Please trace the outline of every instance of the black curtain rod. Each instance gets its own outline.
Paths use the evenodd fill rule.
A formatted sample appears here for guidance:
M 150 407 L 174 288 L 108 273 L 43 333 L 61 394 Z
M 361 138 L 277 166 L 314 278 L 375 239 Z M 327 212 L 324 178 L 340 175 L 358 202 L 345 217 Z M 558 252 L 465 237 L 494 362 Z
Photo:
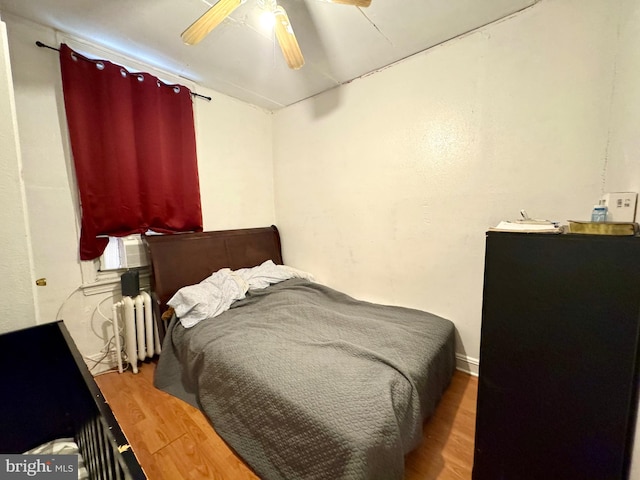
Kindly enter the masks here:
M 47 45 L 40 41 L 36 41 L 35 43 L 38 47 L 45 48 L 59 52 L 60 50 L 51 46 Z M 211 102 L 212 98 L 211 97 L 202 95 L 194 92 L 190 92 L 192 96 L 198 97 L 204 99 Z

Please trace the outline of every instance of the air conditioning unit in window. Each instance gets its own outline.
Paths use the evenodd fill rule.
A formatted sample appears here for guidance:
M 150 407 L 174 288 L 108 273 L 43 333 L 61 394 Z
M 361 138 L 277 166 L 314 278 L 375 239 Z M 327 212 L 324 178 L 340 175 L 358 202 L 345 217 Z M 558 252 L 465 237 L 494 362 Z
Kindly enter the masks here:
M 109 270 L 133 268 L 141 267 L 149 265 L 149 261 L 147 251 L 142 240 L 141 236 L 136 234 L 124 237 L 109 237 L 109 243 L 100 259 L 100 271 Z
M 122 268 L 134 268 L 149 265 L 149 262 L 146 249 L 140 235 L 134 235 L 130 236 L 119 238 L 119 245 L 120 257 L 122 264 Z

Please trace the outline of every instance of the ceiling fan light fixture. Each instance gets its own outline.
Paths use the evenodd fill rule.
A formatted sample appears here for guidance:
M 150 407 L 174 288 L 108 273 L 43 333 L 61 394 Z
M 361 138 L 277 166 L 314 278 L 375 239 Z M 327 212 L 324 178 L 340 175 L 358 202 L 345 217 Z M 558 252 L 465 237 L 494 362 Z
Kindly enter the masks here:
M 283 7 L 277 4 L 277 0 L 257 0 L 258 4 L 265 12 L 261 17 L 261 23 L 266 22 L 265 29 L 273 22 L 276 37 L 288 66 L 295 71 L 304 65 L 304 59 L 287 14 Z M 198 43 L 246 0 L 219 0 L 182 33 L 181 37 L 185 44 L 194 45 Z M 371 0 L 325 0 L 331 3 L 362 7 L 367 7 L 371 4 Z
M 263 29 L 267 31 L 271 31 L 275 24 L 276 19 L 274 13 L 270 11 L 265 11 L 260 14 L 259 19 L 260 25 Z
M 277 6 L 276 0 L 257 0 L 258 6 L 262 11 L 259 16 L 259 22 L 262 29 L 269 32 L 273 31 L 275 23 L 275 9 Z

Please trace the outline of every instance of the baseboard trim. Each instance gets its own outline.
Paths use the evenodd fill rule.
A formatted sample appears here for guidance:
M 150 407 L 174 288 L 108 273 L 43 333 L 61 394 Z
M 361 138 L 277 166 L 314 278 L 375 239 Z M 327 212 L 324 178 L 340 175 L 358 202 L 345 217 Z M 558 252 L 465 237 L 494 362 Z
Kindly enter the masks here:
M 479 374 L 479 360 L 475 358 L 469 357 L 465 355 L 457 353 L 456 356 L 456 369 L 477 377 Z

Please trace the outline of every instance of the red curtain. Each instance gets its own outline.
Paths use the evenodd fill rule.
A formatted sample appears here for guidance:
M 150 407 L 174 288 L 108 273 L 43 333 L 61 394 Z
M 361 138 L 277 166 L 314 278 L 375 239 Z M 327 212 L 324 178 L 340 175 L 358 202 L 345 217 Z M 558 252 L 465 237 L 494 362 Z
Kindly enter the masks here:
M 149 73 L 130 73 L 125 68 L 104 60 L 89 60 L 62 43 L 60 57 L 65 106 L 82 210 L 80 256 L 81 260 L 90 260 L 101 255 L 109 240 L 97 236 L 121 236 L 153 230 L 162 233 L 189 231 L 202 231 L 202 221 L 191 93 L 185 86 L 165 84 Z

